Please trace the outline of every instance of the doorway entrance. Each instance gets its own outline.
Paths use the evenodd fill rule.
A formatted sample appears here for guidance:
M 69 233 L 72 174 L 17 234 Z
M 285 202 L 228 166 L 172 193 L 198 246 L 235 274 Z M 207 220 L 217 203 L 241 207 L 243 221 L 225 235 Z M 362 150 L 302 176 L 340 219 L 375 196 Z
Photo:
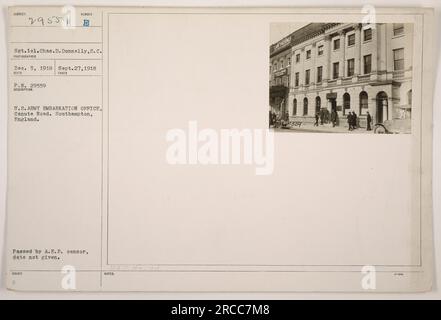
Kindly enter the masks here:
M 382 91 L 377 94 L 376 101 L 376 122 L 378 123 L 382 123 L 387 120 L 388 120 L 388 97 L 386 93 Z

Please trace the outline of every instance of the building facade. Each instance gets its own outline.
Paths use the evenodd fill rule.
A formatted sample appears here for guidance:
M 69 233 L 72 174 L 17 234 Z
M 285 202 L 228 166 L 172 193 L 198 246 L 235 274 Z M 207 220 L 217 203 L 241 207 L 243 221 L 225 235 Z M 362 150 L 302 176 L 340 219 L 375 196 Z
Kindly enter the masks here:
M 287 93 L 279 108 L 291 121 L 313 122 L 316 114 L 324 112 L 328 115 L 333 110 L 337 111 L 340 126 L 346 124 L 346 116 L 349 111 L 356 112 L 360 121 L 360 126 L 365 126 L 367 111 L 371 115 L 374 123 L 385 123 L 398 120 L 410 128 L 412 104 L 412 74 L 413 24 L 379 24 L 371 25 L 332 23 L 310 23 L 270 47 L 270 105 L 276 109 L 281 100 L 271 99 L 271 88 L 287 87 Z M 285 42 L 284 50 L 276 49 L 279 42 Z
M 278 114 L 288 114 L 288 96 L 290 87 L 291 69 L 291 58 L 292 54 L 291 50 L 292 46 L 292 36 L 290 35 L 270 47 L 270 57 L 271 61 L 270 66 L 270 107 L 272 111 Z

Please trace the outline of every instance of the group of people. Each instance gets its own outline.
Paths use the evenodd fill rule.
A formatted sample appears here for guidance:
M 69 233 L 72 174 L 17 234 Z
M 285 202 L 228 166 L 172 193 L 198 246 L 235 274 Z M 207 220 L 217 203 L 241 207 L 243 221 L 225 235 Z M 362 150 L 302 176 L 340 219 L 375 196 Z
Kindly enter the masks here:
M 330 121 L 332 124 L 332 128 L 339 124 L 338 114 L 336 110 L 332 110 L 330 114 L 327 109 L 322 109 L 315 114 L 315 121 L 314 126 L 324 125 Z M 283 126 L 285 122 L 288 123 L 289 121 L 289 117 L 288 113 L 282 114 L 278 114 L 271 109 L 269 112 L 269 123 L 270 127 L 274 127 Z M 347 115 L 348 130 L 352 131 L 359 128 L 359 119 L 357 115 L 354 111 L 350 111 Z M 372 118 L 369 112 L 366 112 L 366 130 L 371 131 Z
M 359 126 L 358 118 L 355 112 L 351 111 L 350 111 L 347 116 L 348 128 L 349 131 L 351 131 L 358 128 Z M 367 121 L 367 125 L 366 129 L 367 131 L 371 131 L 373 129 L 371 128 L 372 118 L 368 111 L 367 113 L 366 120 Z
M 275 125 L 277 121 L 277 114 L 271 110 L 269 112 L 269 126 L 271 127 L 275 126 Z
M 315 121 L 314 126 L 319 126 L 319 119 L 320 121 L 320 125 L 322 125 L 329 122 L 329 119 L 331 122 L 333 127 L 335 127 L 337 125 L 338 119 L 338 115 L 336 111 L 334 110 L 333 109 L 329 116 L 329 111 L 326 109 L 321 109 L 320 111 L 315 114 Z
M 286 126 L 289 122 L 289 116 L 288 112 L 282 113 L 284 112 L 280 112 L 278 113 L 271 110 L 269 112 L 269 127 L 282 127 Z
M 347 116 L 348 128 L 349 131 L 351 131 L 357 128 L 358 126 L 358 118 L 355 112 L 350 111 Z

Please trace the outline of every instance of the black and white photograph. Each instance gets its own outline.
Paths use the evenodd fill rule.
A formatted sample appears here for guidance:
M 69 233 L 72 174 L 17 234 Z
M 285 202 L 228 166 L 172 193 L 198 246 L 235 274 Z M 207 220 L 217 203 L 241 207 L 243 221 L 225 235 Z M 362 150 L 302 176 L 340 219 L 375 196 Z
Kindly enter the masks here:
M 402 134 L 411 133 L 412 106 L 412 68 L 414 28 L 412 23 L 377 23 L 373 24 L 351 23 L 271 23 L 270 27 L 269 70 L 269 127 L 278 130 L 298 132 Z

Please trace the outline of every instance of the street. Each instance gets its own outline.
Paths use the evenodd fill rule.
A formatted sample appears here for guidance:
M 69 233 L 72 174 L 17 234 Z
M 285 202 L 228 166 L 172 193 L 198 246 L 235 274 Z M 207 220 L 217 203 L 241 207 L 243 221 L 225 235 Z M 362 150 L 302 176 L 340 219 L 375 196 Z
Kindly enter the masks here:
M 333 127 L 329 124 L 320 125 L 315 127 L 311 122 L 306 124 L 302 123 L 300 127 L 298 126 L 294 126 L 290 128 L 274 128 L 274 131 L 279 132 L 287 132 L 291 131 L 300 132 L 325 133 L 334 133 L 367 134 L 372 134 L 375 132 L 372 130 L 367 132 L 366 128 L 358 128 L 350 131 L 347 126 L 337 126 Z

